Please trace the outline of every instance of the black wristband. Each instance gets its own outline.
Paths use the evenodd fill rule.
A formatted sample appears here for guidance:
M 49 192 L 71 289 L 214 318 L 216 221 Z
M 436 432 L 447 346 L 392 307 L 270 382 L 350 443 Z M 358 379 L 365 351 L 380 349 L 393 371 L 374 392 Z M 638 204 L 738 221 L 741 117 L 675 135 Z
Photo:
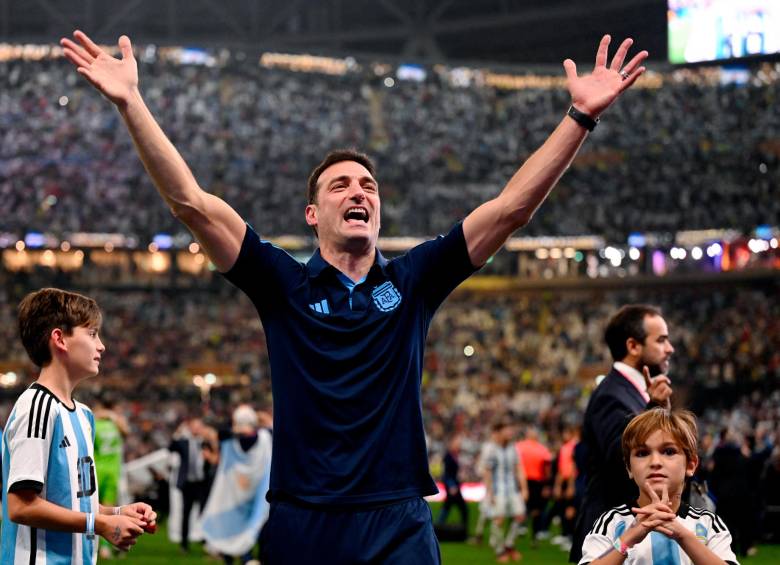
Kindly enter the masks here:
M 577 109 L 572 105 L 566 114 L 570 117 L 581 126 L 588 130 L 592 132 L 593 130 L 599 122 L 598 118 L 594 119 L 586 113 L 582 112 Z

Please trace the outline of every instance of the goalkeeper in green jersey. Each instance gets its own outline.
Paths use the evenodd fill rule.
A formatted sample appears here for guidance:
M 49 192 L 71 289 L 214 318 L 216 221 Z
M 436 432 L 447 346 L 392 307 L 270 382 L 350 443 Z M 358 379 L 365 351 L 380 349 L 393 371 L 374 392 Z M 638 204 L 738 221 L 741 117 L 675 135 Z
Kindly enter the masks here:
M 95 430 L 94 455 L 98 484 L 98 492 L 101 505 L 120 506 L 120 485 L 123 457 L 123 444 L 129 430 L 127 421 L 115 408 L 112 402 L 108 400 L 103 400 L 96 403 L 94 412 L 95 416 Z M 101 558 L 112 558 L 113 550 L 110 544 L 101 538 L 99 552 Z

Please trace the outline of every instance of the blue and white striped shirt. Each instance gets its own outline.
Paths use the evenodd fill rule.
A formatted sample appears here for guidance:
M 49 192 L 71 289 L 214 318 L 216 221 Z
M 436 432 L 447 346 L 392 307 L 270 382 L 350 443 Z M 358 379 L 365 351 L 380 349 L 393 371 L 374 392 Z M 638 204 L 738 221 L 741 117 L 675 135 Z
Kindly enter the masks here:
M 99 508 L 93 449 L 94 435 L 94 416 L 88 407 L 75 401 L 73 409 L 68 408 L 50 391 L 38 383 L 33 383 L 17 400 L 7 423 L 2 442 L 3 488 L 4 493 L 20 490 L 34 490 L 45 500 L 74 511 L 97 513 Z M 6 565 L 59 565 L 69 564 L 91 565 L 97 562 L 97 539 L 89 540 L 84 534 L 44 530 L 15 523 L 10 520 L 6 503 L 4 503 L 0 562 Z

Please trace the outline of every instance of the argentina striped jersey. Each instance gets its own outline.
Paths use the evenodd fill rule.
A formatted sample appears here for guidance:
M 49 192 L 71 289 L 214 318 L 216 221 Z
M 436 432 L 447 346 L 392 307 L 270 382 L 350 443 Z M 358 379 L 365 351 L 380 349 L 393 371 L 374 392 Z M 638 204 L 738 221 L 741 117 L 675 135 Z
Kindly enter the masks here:
M 75 401 L 71 410 L 47 389 L 38 383 L 33 383 L 17 400 L 8 419 L 2 442 L 3 488 L 4 493 L 22 490 L 32 490 L 51 503 L 78 512 L 98 512 L 98 495 L 95 474 L 93 446 L 94 438 L 94 416 L 88 407 Z M 11 522 L 6 504 L 4 504 L 0 556 L 3 565 L 61 565 L 68 564 L 91 565 L 97 562 L 97 540 L 88 540 L 84 534 L 43 530 Z
M 731 548 L 731 534 L 717 514 L 682 503 L 678 511 L 676 520 L 689 530 L 695 533 L 698 540 L 705 545 L 717 556 L 732 565 L 738 565 L 737 559 Z M 628 505 L 613 508 L 601 515 L 592 527 L 583 544 L 582 558 L 578 565 L 586 565 L 612 550 L 614 541 L 624 533 L 634 522 L 635 518 Z M 693 565 L 693 561 L 674 540 L 658 532 L 650 532 L 643 541 L 630 548 L 624 564 L 628 565 Z

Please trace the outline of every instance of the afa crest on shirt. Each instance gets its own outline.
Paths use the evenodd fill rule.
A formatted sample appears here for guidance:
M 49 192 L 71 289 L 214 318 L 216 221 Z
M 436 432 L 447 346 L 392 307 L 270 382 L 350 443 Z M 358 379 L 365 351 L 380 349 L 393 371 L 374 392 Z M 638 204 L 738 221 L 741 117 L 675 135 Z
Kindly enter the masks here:
M 701 524 L 699 523 L 700 524 L 696 524 L 695 530 L 695 534 L 698 539 L 703 542 L 706 542 L 707 538 L 707 528 Z
M 390 281 L 388 281 L 374 288 L 371 293 L 374 303 L 379 310 L 383 312 L 389 312 L 397 308 L 401 302 L 402 298 L 399 292 Z

